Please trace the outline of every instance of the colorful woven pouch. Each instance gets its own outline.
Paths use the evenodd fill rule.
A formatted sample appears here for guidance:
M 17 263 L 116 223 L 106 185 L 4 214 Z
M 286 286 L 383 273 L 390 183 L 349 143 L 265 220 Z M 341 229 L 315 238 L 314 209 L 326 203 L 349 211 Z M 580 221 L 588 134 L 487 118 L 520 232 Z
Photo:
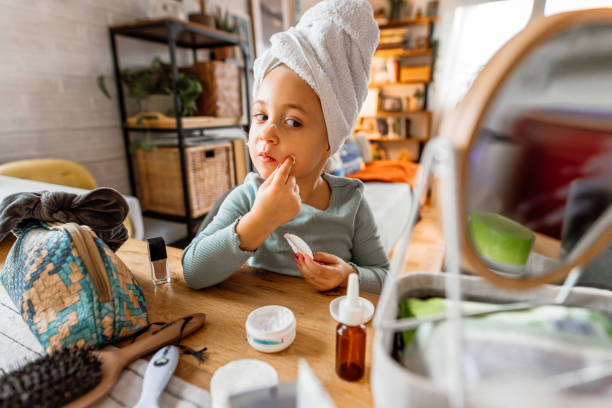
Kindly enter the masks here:
M 100 347 L 135 333 L 149 324 L 145 301 L 142 289 L 129 270 L 111 249 L 88 227 L 72 223 L 60 224 L 50 224 L 34 220 L 28 220 L 21 223 L 18 238 L 8 254 L 0 280 L 24 319 L 47 352 L 69 345 Z

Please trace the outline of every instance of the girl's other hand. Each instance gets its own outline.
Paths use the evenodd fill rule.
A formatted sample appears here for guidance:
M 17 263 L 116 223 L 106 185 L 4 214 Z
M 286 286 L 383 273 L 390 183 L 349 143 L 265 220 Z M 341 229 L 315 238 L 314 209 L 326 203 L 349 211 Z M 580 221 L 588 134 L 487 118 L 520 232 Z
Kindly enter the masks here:
M 301 206 L 301 199 L 295 177 L 290 174 L 294 163 L 294 157 L 287 157 L 280 166 L 262 184 L 259 188 L 252 208 L 240 220 L 236 226 L 236 232 L 240 240 L 240 249 L 252 251 L 258 248 L 276 228 L 284 224 L 298 214 Z
M 313 260 L 309 256 L 299 253 L 295 254 L 296 262 L 301 273 L 309 284 L 319 291 L 324 291 L 333 289 L 339 286 L 346 286 L 348 279 L 349 273 L 357 273 L 355 268 L 335 255 L 323 252 L 316 252 Z
M 275 229 L 289 221 L 299 213 L 301 206 L 301 199 L 299 193 L 299 188 L 294 177 L 291 173 L 294 163 L 294 158 L 291 156 L 285 159 L 282 163 L 259 187 L 255 201 L 251 210 L 268 223 Z

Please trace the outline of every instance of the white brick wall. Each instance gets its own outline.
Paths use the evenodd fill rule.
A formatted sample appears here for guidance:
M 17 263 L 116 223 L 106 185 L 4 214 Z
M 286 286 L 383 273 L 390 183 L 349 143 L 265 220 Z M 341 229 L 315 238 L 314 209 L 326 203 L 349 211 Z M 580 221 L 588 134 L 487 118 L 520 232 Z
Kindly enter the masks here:
M 117 103 L 112 78 L 112 62 L 107 26 L 145 18 L 148 0 L 0 0 L 0 130 L 0 164 L 15 160 L 38 158 L 61 158 L 76 161 L 90 170 L 99 185 L 112 187 L 129 194 L 129 184 Z M 167 47 L 129 39 L 120 39 L 118 43 L 122 67 L 148 65 L 154 56 L 158 55 L 168 62 Z M 247 0 L 217 0 L 207 2 L 211 9 L 220 4 L 235 13 L 244 15 L 248 13 Z M 114 98 L 109 101 L 97 88 L 96 77 L 101 74 L 108 76 L 107 86 Z M 197 10 L 196 0 L 185 0 L 187 10 Z M 190 63 L 190 53 L 184 53 L 178 60 L 183 63 Z

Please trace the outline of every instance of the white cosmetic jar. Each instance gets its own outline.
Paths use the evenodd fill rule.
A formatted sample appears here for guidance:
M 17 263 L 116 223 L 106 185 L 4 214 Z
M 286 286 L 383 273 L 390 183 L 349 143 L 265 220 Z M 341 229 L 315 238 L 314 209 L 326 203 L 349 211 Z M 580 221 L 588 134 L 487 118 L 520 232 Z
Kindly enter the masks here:
M 296 332 L 296 320 L 292 311 L 285 307 L 277 305 L 267 305 L 254 310 L 248 315 L 246 322 L 246 329 L 247 339 L 250 345 L 257 350 L 270 353 L 281 351 L 291 345 L 295 338 Z

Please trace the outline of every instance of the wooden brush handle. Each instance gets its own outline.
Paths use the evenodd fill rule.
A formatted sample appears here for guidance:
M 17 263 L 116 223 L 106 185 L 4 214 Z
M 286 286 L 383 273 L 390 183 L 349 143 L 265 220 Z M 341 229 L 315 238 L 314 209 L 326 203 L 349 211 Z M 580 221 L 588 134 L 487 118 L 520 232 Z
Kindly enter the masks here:
M 181 328 L 186 318 L 192 317 L 184 327 L 182 335 L 186 337 L 203 326 L 206 316 L 202 313 L 198 313 L 176 320 L 162 330 L 153 335 L 142 338 L 127 347 L 114 351 L 108 351 L 96 352 L 101 360 L 102 380 L 97 386 L 86 394 L 76 400 L 65 406 L 65 408 L 80 408 L 89 407 L 100 401 L 111 391 L 124 367 L 136 359 L 152 352 L 164 346 L 177 341 L 181 333 Z
M 158 329 L 153 331 L 160 330 L 156 334 L 148 336 L 137 341 L 132 344 L 117 351 L 115 353 L 119 354 L 121 359 L 129 363 L 140 357 L 155 351 L 164 346 L 177 341 L 180 335 L 182 325 L 187 318 L 192 317 L 183 330 L 183 337 L 186 337 L 194 332 L 203 326 L 206 316 L 202 313 L 197 313 L 176 320 L 162 330 Z

